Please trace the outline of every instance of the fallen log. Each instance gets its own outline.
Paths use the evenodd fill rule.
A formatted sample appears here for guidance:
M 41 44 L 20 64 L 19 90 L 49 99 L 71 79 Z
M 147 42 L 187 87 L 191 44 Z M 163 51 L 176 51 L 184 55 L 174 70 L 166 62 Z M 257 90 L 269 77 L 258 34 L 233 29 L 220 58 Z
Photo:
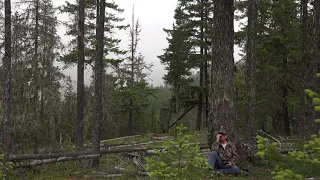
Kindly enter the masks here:
M 88 155 L 93 154 L 93 151 L 81 151 L 79 152 L 63 152 L 59 153 L 43 154 L 33 154 L 15 155 L 11 155 L 10 158 L 11 161 L 16 161 L 31 160 L 48 159 L 50 159 L 62 157 L 77 157 L 83 155 Z
M 60 153 L 42 154 L 35 154 L 17 155 L 11 155 L 10 158 L 11 161 L 15 161 L 32 160 L 48 159 L 52 159 L 62 157 L 76 157 L 86 155 L 94 154 L 93 151 L 82 151 L 78 152 L 70 152 Z M 146 151 L 148 149 L 146 148 L 121 148 L 117 149 L 101 149 L 100 151 L 100 155 L 107 154 L 117 153 L 130 152 Z
M 98 154 L 94 154 L 92 155 L 83 155 L 76 157 L 62 157 L 50 159 L 38 160 L 34 160 L 30 162 L 26 162 L 20 163 L 15 165 L 15 168 L 32 167 L 38 166 L 41 165 L 53 163 L 60 162 L 71 161 L 85 159 L 91 159 L 96 158 L 101 156 Z
M 51 153 L 49 154 L 34 154 L 14 155 L 10 155 L 10 160 L 13 161 L 33 160 L 40 159 L 50 159 L 62 157 L 77 157 L 83 155 L 87 155 L 94 154 L 93 151 L 94 150 L 86 150 L 88 151 L 70 152 Z M 101 155 L 106 154 L 118 153 L 129 152 L 137 152 L 142 151 L 153 150 L 154 148 L 138 147 L 127 147 L 123 148 L 117 148 L 111 149 L 101 148 L 100 153 Z M 199 145 L 200 147 L 200 149 L 207 149 L 208 147 L 206 143 L 190 143 L 190 145 Z M 160 147 L 161 148 L 155 148 L 156 149 L 164 149 Z
M 129 147 L 133 147 L 147 145 L 151 144 L 160 143 L 165 141 L 165 139 L 162 140 L 154 141 L 139 143 L 135 143 L 127 144 L 123 143 L 113 144 L 109 144 L 104 143 L 99 147 L 104 148 L 114 148 Z M 85 146 L 83 150 L 87 150 L 91 148 L 93 148 L 93 146 L 92 145 L 89 145 Z
M 117 148 L 132 147 L 143 146 L 152 144 L 164 142 L 164 140 L 158 140 L 160 141 L 149 142 L 141 143 L 125 144 L 111 145 L 107 145 L 107 144 L 101 147 L 102 148 L 106 148 L 110 149 L 113 148 Z
M 100 141 L 100 143 L 106 143 L 107 142 L 116 140 L 129 139 L 137 137 L 140 137 L 144 135 L 134 135 L 132 136 L 128 136 L 116 138 L 104 140 Z M 155 134 L 153 133 L 149 133 L 151 134 L 147 134 L 144 136 L 149 136 Z

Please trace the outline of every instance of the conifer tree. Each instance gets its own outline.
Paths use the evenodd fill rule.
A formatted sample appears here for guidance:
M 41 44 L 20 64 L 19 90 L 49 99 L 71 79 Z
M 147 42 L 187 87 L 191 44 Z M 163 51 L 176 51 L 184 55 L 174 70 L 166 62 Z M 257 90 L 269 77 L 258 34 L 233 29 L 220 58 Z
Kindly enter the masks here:
M 236 113 L 236 103 L 234 75 L 233 43 L 234 39 L 234 12 L 233 8 L 234 0 L 228 0 L 222 1 L 218 0 L 214 0 L 213 4 L 214 8 L 213 23 L 213 34 L 211 70 L 210 76 L 211 81 L 210 88 L 210 111 L 210 115 L 208 127 L 208 142 L 210 146 L 215 140 L 215 132 L 223 129 L 227 131 L 231 140 L 240 148 L 237 126 Z
M 320 2 L 319 0 L 315 0 L 314 2 L 313 0 L 313 18 L 312 47 L 312 57 L 310 62 L 309 73 L 309 89 L 313 90 L 318 89 L 318 81 L 316 76 L 314 75 L 318 72 L 319 66 L 319 56 L 320 58 L 319 51 L 319 42 L 320 42 L 319 38 L 320 32 Z M 313 110 L 311 114 L 308 118 L 309 132 L 309 137 L 314 133 L 318 132 L 314 123 L 314 119 L 316 118 L 316 114 Z
M 101 125 L 103 118 L 103 103 L 102 99 L 103 83 L 103 79 L 104 57 L 104 33 L 105 23 L 104 25 L 105 19 L 105 1 L 103 0 L 97 0 L 97 26 L 96 33 L 97 31 L 96 38 L 97 43 L 96 48 L 96 57 L 94 69 L 95 75 L 95 114 L 93 136 L 92 143 L 94 146 L 94 153 L 96 154 L 100 154 L 100 131 Z M 96 167 L 99 166 L 99 158 L 94 158 L 92 163 L 92 167 Z
M 5 43 L 5 52 L 3 64 L 4 70 L 4 81 L 3 86 L 4 92 L 2 96 L 2 103 L 3 101 L 2 108 L 3 115 L 2 124 L 3 130 L 1 134 L 2 134 L 2 141 L 4 152 L 3 163 L 5 164 L 10 161 L 9 160 L 10 148 L 11 140 L 10 133 L 11 129 L 10 125 L 11 117 L 10 119 L 11 110 L 10 105 L 11 107 L 11 33 L 11 1 L 9 0 L 5 0 Z M 6 169 L 2 169 L 0 170 L 4 172 L 6 180 L 9 180 L 9 173 Z
M 78 20 L 78 70 L 77 75 L 78 73 L 77 90 L 77 112 L 76 139 L 76 143 L 75 143 L 77 148 L 81 148 L 83 145 L 83 140 L 84 110 L 84 101 L 85 97 L 84 90 L 84 65 L 85 61 L 84 46 L 84 37 L 85 7 L 85 1 L 83 0 L 79 0 Z
M 246 64 L 246 95 L 245 93 L 246 99 L 245 105 L 244 126 L 244 140 L 247 142 L 252 140 L 253 136 L 252 132 L 254 126 L 253 126 L 255 119 L 255 100 L 256 94 L 255 90 L 256 84 L 256 50 L 257 34 L 258 8 L 258 0 L 248 0 L 248 8 L 247 13 L 248 19 L 248 23 L 246 51 L 246 55 L 247 59 Z
M 167 39 L 169 44 L 167 48 L 164 51 L 164 55 L 158 56 L 160 59 L 162 64 L 164 64 L 167 71 L 168 71 L 164 78 L 166 84 L 171 86 L 171 89 L 173 94 L 172 101 L 174 104 L 174 111 L 179 111 L 184 106 L 187 95 L 188 96 L 190 88 L 188 86 L 191 81 L 190 77 L 192 72 L 190 71 L 192 67 L 188 61 L 189 55 L 191 51 L 191 45 L 189 39 L 189 35 L 191 34 L 191 30 L 187 27 L 186 27 L 184 15 L 181 5 L 178 5 L 175 11 L 175 22 L 172 29 L 163 29 L 168 35 Z
M 129 33 L 130 37 L 129 52 L 130 54 L 124 62 L 121 68 L 125 77 L 125 84 L 126 84 L 122 90 L 123 96 L 124 94 L 123 100 L 125 109 L 129 109 L 128 134 L 130 137 L 133 133 L 133 124 L 137 124 L 141 125 L 143 123 L 133 123 L 133 120 L 138 118 L 136 115 L 134 118 L 134 114 L 141 115 L 143 109 L 146 109 L 149 103 L 147 103 L 147 97 L 154 94 L 153 89 L 148 87 L 147 78 L 148 74 L 151 69 L 151 64 L 147 64 L 142 54 L 138 51 L 140 39 L 140 33 L 142 30 L 140 26 L 139 21 L 135 19 L 134 14 L 134 8 L 133 6 L 132 22 Z M 125 99 L 129 98 L 129 103 L 127 104 Z

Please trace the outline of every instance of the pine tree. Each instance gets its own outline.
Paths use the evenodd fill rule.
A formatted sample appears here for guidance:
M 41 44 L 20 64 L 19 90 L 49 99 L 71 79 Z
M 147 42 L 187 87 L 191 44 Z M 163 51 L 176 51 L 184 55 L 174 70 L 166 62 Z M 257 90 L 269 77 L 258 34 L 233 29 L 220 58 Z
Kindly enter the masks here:
M 120 39 L 116 39 L 114 35 L 116 31 L 126 29 L 127 26 L 121 25 L 121 24 L 124 19 L 118 17 L 118 14 L 123 12 L 123 9 L 119 8 L 117 4 L 113 2 L 106 2 L 106 9 L 104 25 L 104 42 L 103 57 L 104 65 L 103 70 L 107 70 L 107 68 L 112 68 L 112 70 L 117 69 L 122 60 L 123 59 L 112 57 L 118 57 L 125 54 L 125 51 L 121 50 L 119 46 Z M 98 15 L 96 10 L 98 5 L 96 1 L 85 1 L 85 7 L 84 14 L 85 18 L 84 27 L 84 54 L 85 58 L 84 67 L 89 65 L 94 68 L 94 63 L 96 59 L 97 29 L 97 19 Z M 67 34 L 73 37 L 77 37 L 78 28 L 77 30 L 78 24 L 77 23 L 79 20 L 78 16 L 79 6 L 79 2 L 77 1 L 74 3 L 66 2 L 66 4 L 60 7 L 60 11 L 69 15 L 71 20 L 64 23 L 66 24 L 67 30 Z M 73 65 L 77 62 L 78 56 L 78 50 L 74 46 L 76 43 L 76 39 L 72 39 L 70 43 L 72 45 L 70 51 L 63 55 L 60 60 L 64 62 L 66 66 Z M 84 111 L 87 112 L 91 109 L 90 105 L 91 101 L 90 95 L 87 95 L 85 100 L 86 104 Z M 84 112 L 84 121 L 90 117 L 92 115 Z M 91 135 L 83 134 L 84 137 L 91 137 Z M 93 74 L 91 79 L 95 79 L 95 75 Z M 92 124 L 87 122 L 83 122 L 83 124 Z M 82 127 L 85 129 L 88 129 L 92 127 Z M 92 85 L 95 86 L 95 81 L 93 81 Z M 103 127 L 100 131 L 104 131 Z
M 253 126 L 255 119 L 255 103 L 256 97 L 255 93 L 256 81 L 256 51 L 257 33 L 258 7 L 258 0 L 249 0 L 247 16 L 248 16 L 248 22 L 247 39 L 246 50 L 247 54 L 246 55 L 247 59 L 246 66 L 246 100 L 245 104 L 244 127 L 244 141 L 248 142 L 252 140 L 253 136 L 252 132 L 254 126 Z
M 104 57 L 104 32 L 105 24 L 104 26 L 105 18 L 105 1 L 103 0 L 97 0 L 97 28 L 96 33 L 97 31 L 96 42 L 97 40 L 96 53 L 97 53 L 96 58 L 94 70 L 95 72 L 95 115 L 94 126 L 93 137 L 94 153 L 96 154 L 100 154 L 100 131 L 101 125 L 103 118 L 102 94 L 103 88 L 103 73 L 104 61 L 103 63 Z M 94 158 L 92 163 L 92 167 L 96 167 L 99 166 L 99 158 Z
M 300 82 L 301 56 L 301 45 L 300 16 L 298 15 L 299 3 L 285 0 L 283 1 L 259 1 L 259 16 L 256 28 L 256 64 L 257 68 L 255 78 L 260 82 L 256 84 L 256 105 L 255 109 L 257 118 L 253 126 L 255 129 L 259 123 L 259 127 L 265 130 L 289 135 L 291 132 L 292 119 L 296 116 L 299 103 L 299 96 L 303 96 L 300 84 L 295 82 Z M 246 26 L 236 34 L 236 42 L 241 46 L 247 43 L 246 36 L 250 27 Z M 246 12 L 249 1 L 242 1 L 236 5 L 241 12 Z M 239 109 L 240 115 L 239 117 L 243 117 L 242 109 Z M 242 14 L 239 18 L 245 18 Z M 243 96 L 240 93 L 238 97 Z
M 4 152 L 4 157 L 3 161 L 5 165 L 9 160 L 10 148 L 11 140 L 10 133 L 11 129 L 10 124 L 11 119 L 10 118 L 11 110 L 10 105 L 11 107 L 11 1 L 9 0 L 5 0 L 5 52 L 3 64 L 4 70 L 4 82 L 3 86 L 4 92 L 2 98 L 3 103 L 2 105 L 3 111 L 3 116 L 2 125 L 3 129 L 2 134 L 2 141 Z M 9 180 L 9 173 L 6 169 L 2 169 L 5 175 L 5 180 Z
M 74 137 L 72 136 L 76 134 L 76 129 L 74 129 L 76 122 L 71 120 L 76 120 L 76 114 L 74 110 L 76 107 L 77 96 L 74 90 L 71 78 L 67 77 L 65 80 L 65 86 L 64 97 L 61 103 L 62 104 L 61 113 L 63 118 L 69 120 L 67 121 L 62 121 L 59 125 L 58 132 L 60 136 L 61 142 L 60 141 L 61 144 L 65 142 L 69 137 Z
M 77 118 L 76 143 L 75 143 L 77 148 L 81 148 L 83 145 L 83 139 L 84 109 L 84 105 L 85 107 L 84 101 L 85 97 L 84 90 L 84 64 L 85 60 L 84 47 L 84 25 L 85 19 L 84 15 L 85 7 L 85 1 L 83 0 L 79 0 L 78 20 L 78 71 L 77 92 Z
M 120 8 L 115 2 L 106 2 L 105 26 L 104 49 L 104 55 L 113 54 L 117 56 L 120 55 L 124 55 L 125 51 L 121 50 L 119 46 L 120 39 L 114 37 L 116 31 L 125 30 L 128 26 L 120 24 L 125 20 L 117 16 L 125 10 Z M 96 33 L 96 23 L 97 17 L 96 13 L 97 1 L 86 1 L 85 6 L 85 12 L 84 16 L 86 17 L 84 25 L 84 30 L 85 48 L 84 52 L 85 56 L 85 65 L 92 65 L 95 59 Z M 60 9 L 61 13 L 66 13 L 70 16 L 70 20 L 64 23 L 67 29 L 66 35 L 69 35 L 73 37 L 77 37 L 78 17 L 79 6 L 79 2 L 77 0 L 74 4 L 67 1 Z M 77 61 L 78 52 L 72 45 L 70 51 L 62 56 L 60 60 L 67 65 L 74 65 Z M 112 65 L 118 65 L 122 60 L 110 58 L 105 58 L 105 62 Z M 76 38 L 73 38 L 69 44 L 74 45 L 77 43 Z
M 310 79 L 309 84 L 309 88 L 307 89 L 312 89 L 314 90 L 318 88 L 318 82 L 317 78 L 315 74 L 318 72 L 319 68 L 319 62 L 318 64 L 319 58 L 319 45 L 320 25 L 320 1 L 318 0 L 314 0 L 313 3 L 313 24 L 312 43 L 312 57 L 310 62 L 309 73 L 309 77 Z M 315 127 L 314 121 L 316 117 L 316 113 L 313 111 L 310 116 L 308 120 L 309 130 L 309 137 L 313 134 L 317 132 L 316 125 Z
M 49 135 L 50 130 L 56 130 L 56 124 L 53 120 L 59 113 L 58 109 L 60 102 L 60 87 L 59 80 L 65 77 L 59 71 L 59 69 L 54 67 L 53 64 L 57 57 L 57 49 L 61 49 L 59 36 L 56 29 L 58 22 L 55 16 L 55 11 L 51 1 L 39 1 L 39 8 L 38 10 L 41 15 L 38 20 L 38 29 L 39 27 L 37 42 L 37 63 L 34 62 L 35 58 L 34 54 L 35 50 L 34 42 L 35 42 L 35 23 L 37 1 L 30 2 L 25 10 L 20 13 L 16 12 L 13 16 L 12 27 L 12 50 L 13 54 L 12 59 L 12 71 L 15 75 L 12 79 L 12 84 L 13 88 L 12 95 L 13 106 L 12 107 L 12 117 L 15 121 L 14 126 L 14 139 L 16 144 L 25 141 L 30 142 L 28 146 L 33 146 L 35 152 L 37 149 L 35 142 L 39 141 L 44 143 L 38 143 L 37 146 L 46 145 L 48 141 L 52 146 L 54 150 L 56 145 L 56 138 L 53 131 Z M 36 86 L 38 90 L 38 98 L 34 99 Z M 34 111 L 37 111 L 38 119 L 34 119 Z M 34 81 L 36 76 L 41 77 L 41 81 Z M 38 66 L 37 71 L 34 70 L 35 64 Z
M 181 19 L 180 21 L 188 28 L 192 31 L 190 31 L 189 39 L 192 49 L 190 53 L 189 62 L 191 66 L 199 70 L 199 79 L 197 83 L 197 87 L 191 87 L 196 89 L 198 101 L 197 103 L 198 107 L 198 112 L 196 124 L 196 129 L 200 130 L 203 119 L 203 115 L 205 115 L 205 122 L 207 122 L 208 114 L 208 84 L 209 80 L 207 70 L 208 72 L 208 63 L 210 58 L 209 51 L 211 43 L 209 42 L 211 39 L 211 29 L 212 15 L 211 11 L 212 7 L 212 0 L 184 0 L 180 2 L 181 10 L 180 15 L 175 17 Z
M 153 90 L 147 86 L 148 84 L 146 79 L 151 68 L 151 65 L 146 63 L 142 54 L 138 52 L 140 37 L 141 28 L 138 20 L 135 20 L 134 13 L 133 11 L 132 18 L 132 23 L 130 27 L 130 33 L 129 31 L 130 38 L 129 51 L 130 55 L 124 63 L 122 68 L 124 75 L 126 78 L 125 82 L 126 86 L 123 89 L 123 93 L 124 97 L 123 102 L 126 102 L 125 99 L 128 98 L 130 102 L 128 104 L 124 103 L 124 105 L 129 111 L 128 130 L 128 134 L 130 137 L 133 133 L 133 119 L 139 119 L 136 117 L 134 118 L 134 114 L 138 115 L 142 113 L 144 109 L 148 106 L 147 97 L 153 94 Z M 139 123 L 140 126 L 143 123 Z
M 236 113 L 236 103 L 234 75 L 233 43 L 234 37 L 234 25 L 233 21 L 234 19 L 233 0 L 228 0 L 222 1 L 218 0 L 214 0 L 213 4 L 214 8 L 213 23 L 213 34 L 211 70 L 210 99 L 210 114 L 208 130 L 208 141 L 210 146 L 215 140 L 215 132 L 223 129 L 227 131 L 232 141 L 239 147 L 239 140 L 237 128 Z
M 193 107 L 193 99 L 190 99 L 189 95 L 191 90 L 189 85 L 192 80 L 190 77 L 191 75 L 191 70 L 192 66 L 189 62 L 189 56 L 192 47 L 189 38 L 191 33 L 191 29 L 187 27 L 185 22 L 186 20 L 185 15 L 180 4 L 175 10 L 175 22 L 172 29 L 163 29 L 168 35 L 167 40 L 169 44 L 165 50 L 163 55 L 158 56 L 167 71 L 168 71 L 164 78 L 165 83 L 171 87 L 172 95 L 170 109 L 170 114 L 179 112 L 182 108 L 187 108 L 191 105 L 187 103 L 188 99 L 192 104 Z
M 191 5 L 186 9 L 189 9 L 190 15 L 189 19 L 191 19 L 190 24 L 193 28 L 193 48 L 201 49 L 197 58 L 197 66 L 195 66 L 200 68 L 199 91 L 198 113 L 197 120 L 197 127 L 196 129 L 200 130 L 202 119 L 202 110 L 205 109 L 205 122 L 209 121 L 208 120 L 208 85 L 209 81 L 208 74 L 208 63 L 210 58 L 209 51 L 211 44 L 210 42 L 212 34 L 211 35 L 212 23 L 211 25 L 212 19 L 212 12 L 211 14 L 212 4 L 213 4 L 211 0 L 197 0 Z M 205 107 L 202 106 L 205 105 Z
M 299 95 L 300 101 L 300 107 L 298 110 L 295 125 L 295 129 L 296 133 L 300 135 L 300 137 L 304 137 L 306 117 L 305 113 L 308 107 L 305 102 L 307 101 L 306 96 L 304 92 L 304 89 L 306 89 L 306 79 L 307 75 L 306 62 L 308 58 L 308 46 L 309 48 L 308 42 L 309 38 L 308 37 L 308 15 L 308 0 L 301 0 L 300 13 L 301 13 L 302 21 L 301 26 L 302 32 L 301 60 L 300 83 L 300 91 Z
M 39 82 L 40 78 L 39 71 L 39 52 L 38 54 L 39 48 L 39 19 L 40 14 L 39 12 L 40 0 L 36 0 L 34 4 L 33 3 L 35 10 L 34 20 L 35 20 L 33 36 L 34 42 L 33 56 L 34 56 L 32 61 L 33 79 L 34 92 L 32 99 L 33 112 L 32 117 L 36 122 L 39 122 L 38 107 L 38 102 L 39 94 L 38 96 L 39 86 Z M 38 130 L 36 130 L 33 135 L 34 140 L 35 144 L 34 153 L 38 153 L 38 143 L 39 137 Z

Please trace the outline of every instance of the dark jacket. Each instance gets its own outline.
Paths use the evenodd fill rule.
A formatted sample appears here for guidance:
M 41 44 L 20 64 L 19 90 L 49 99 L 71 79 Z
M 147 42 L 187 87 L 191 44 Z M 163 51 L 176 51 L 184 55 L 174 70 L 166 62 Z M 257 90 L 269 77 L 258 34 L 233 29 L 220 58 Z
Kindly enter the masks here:
M 236 149 L 233 143 L 229 142 L 227 142 L 225 149 L 224 149 L 222 145 L 221 146 L 218 142 L 214 142 L 212 146 L 211 147 L 211 151 L 215 151 L 219 156 L 223 164 L 225 164 L 229 162 L 233 163 L 231 164 L 236 164 L 238 161 L 239 157 L 236 151 Z

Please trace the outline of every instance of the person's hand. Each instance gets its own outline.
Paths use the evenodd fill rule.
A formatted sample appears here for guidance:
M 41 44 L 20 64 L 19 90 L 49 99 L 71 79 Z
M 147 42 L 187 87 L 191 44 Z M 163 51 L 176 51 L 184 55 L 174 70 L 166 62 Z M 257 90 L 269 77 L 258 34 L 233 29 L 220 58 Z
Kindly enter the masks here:
M 216 142 L 220 142 L 219 141 L 221 134 L 217 134 L 216 137 Z
M 231 167 L 233 165 L 232 162 L 227 162 L 229 163 L 224 166 L 228 167 Z

